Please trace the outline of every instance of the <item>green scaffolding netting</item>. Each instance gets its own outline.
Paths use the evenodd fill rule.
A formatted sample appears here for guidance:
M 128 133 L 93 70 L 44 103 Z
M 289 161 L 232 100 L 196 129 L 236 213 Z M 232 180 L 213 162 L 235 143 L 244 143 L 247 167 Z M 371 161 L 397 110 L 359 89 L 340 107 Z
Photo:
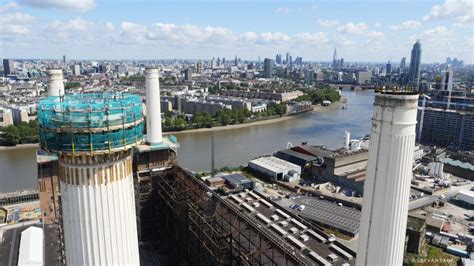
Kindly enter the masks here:
M 142 106 L 140 96 L 124 93 L 93 93 L 91 94 L 76 94 L 66 95 L 62 97 L 48 97 L 38 102 L 38 119 L 40 126 L 40 142 L 42 147 L 49 150 L 64 151 L 88 151 L 112 149 L 135 143 L 142 139 L 143 126 L 142 119 Z

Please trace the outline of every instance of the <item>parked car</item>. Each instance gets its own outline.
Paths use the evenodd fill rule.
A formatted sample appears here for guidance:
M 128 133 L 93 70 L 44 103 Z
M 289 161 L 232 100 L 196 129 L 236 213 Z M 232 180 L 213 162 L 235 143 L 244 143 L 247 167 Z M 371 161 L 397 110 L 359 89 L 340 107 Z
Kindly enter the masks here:
M 305 209 L 305 205 L 302 205 L 298 207 L 297 210 L 302 211 Z

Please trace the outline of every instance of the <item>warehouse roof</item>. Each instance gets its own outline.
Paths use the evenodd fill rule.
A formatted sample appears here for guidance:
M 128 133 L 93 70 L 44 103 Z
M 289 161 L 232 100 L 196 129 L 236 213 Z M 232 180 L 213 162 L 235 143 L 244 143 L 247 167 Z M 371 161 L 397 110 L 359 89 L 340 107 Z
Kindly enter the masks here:
M 316 156 L 312 156 L 295 151 L 291 149 L 284 149 L 286 150 L 281 150 L 276 153 L 283 153 L 294 157 L 299 158 L 301 159 L 309 162 L 310 161 L 316 160 L 317 158 Z
M 442 161 L 440 162 L 447 164 L 459 167 L 464 169 L 468 169 L 469 170 L 474 171 L 474 165 L 471 164 L 467 162 L 463 162 L 458 160 L 454 160 L 450 158 L 444 158 L 439 160 Z
M 232 174 L 226 175 L 225 176 L 221 176 L 221 178 L 233 184 L 239 184 L 244 183 L 251 182 L 251 180 L 244 176 L 240 174 L 236 173 Z
M 300 169 L 300 166 L 281 159 L 273 156 L 268 156 L 270 157 L 263 157 L 255 159 L 249 162 L 258 165 L 261 167 L 271 170 L 275 172 L 279 172 L 289 169 L 287 168 L 296 169 Z
M 474 191 L 470 190 L 460 190 L 459 193 L 460 194 L 464 195 L 468 197 L 474 198 Z

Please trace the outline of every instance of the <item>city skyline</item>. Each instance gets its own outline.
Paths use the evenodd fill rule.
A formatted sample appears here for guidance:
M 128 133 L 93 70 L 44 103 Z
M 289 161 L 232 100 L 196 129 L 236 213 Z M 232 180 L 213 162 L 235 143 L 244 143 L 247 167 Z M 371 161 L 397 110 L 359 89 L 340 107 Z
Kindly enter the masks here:
M 302 56 L 305 61 L 332 61 L 333 47 L 337 47 L 338 56 L 349 62 L 399 62 L 402 57 L 409 57 L 409 52 L 414 42 L 419 39 L 423 46 L 422 63 L 444 62 L 447 57 L 456 57 L 471 65 L 474 61 L 472 53 L 474 42 L 472 31 L 472 2 L 464 0 L 428 1 L 409 2 L 395 1 L 381 4 L 370 1 L 338 1 L 334 2 L 318 1 L 299 1 L 295 3 L 262 1 L 257 3 L 241 1 L 195 3 L 184 1 L 176 3 L 164 1 L 156 2 L 147 1 L 114 3 L 110 1 L 56 1 L 23 0 L 14 2 L 7 2 L 0 6 L 1 38 L 0 58 L 61 58 L 63 54 L 72 59 L 143 59 L 208 59 L 221 56 L 231 59 L 236 55 L 244 59 L 257 60 L 257 56 L 272 58 L 278 53 L 283 54 L 289 51 L 294 57 Z

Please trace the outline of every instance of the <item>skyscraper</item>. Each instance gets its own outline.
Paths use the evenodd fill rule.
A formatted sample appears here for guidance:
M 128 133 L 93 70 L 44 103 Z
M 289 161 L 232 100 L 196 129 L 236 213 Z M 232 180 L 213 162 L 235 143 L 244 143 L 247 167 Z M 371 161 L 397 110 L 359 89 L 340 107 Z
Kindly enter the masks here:
M 441 84 L 440 88 L 441 90 L 452 91 L 453 81 L 453 72 L 451 68 L 447 68 L 441 72 Z
M 202 73 L 203 69 L 203 64 L 201 60 L 199 60 L 196 64 L 196 72 L 198 73 Z
M 76 76 L 80 75 L 80 70 L 81 68 L 79 64 L 75 64 L 73 70 L 73 74 Z
M 409 203 L 410 184 L 412 177 L 412 163 L 415 141 L 415 129 L 417 121 L 418 97 L 418 92 L 399 92 L 391 91 L 376 94 L 375 99 L 367 171 L 367 176 L 364 186 L 364 195 L 356 265 L 402 265 L 403 261 L 406 228 Z
M 386 65 L 386 75 L 389 76 L 391 75 L 392 69 L 390 61 L 390 59 Z
M 336 46 L 334 49 L 333 58 L 332 66 L 335 70 L 338 66 L 337 66 L 338 64 L 337 59 L 337 55 Z
M 187 81 L 192 81 L 192 76 L 193 72 L 191 68 L 187 68 L 185 71 L 185 78 L 183 78 Z
M 4 76 L 6 77 L 7 76 L 13 74 L 14 70 L 14 63 L 12 59 L 3 59 Z
M 264 74 L 265 78 L 272 78 L 272 74 L 273 64 L 274 61 L 272 59 L 266 58 L 264 60 Z
M 406 59 L 404 56 L 401 60 L 400 65 L 400 74 L 404 74 L 406 70 Z
M 66 55 L 63 55 L 63 64 L 66 64 Z
M 419 40 L 417 40 L 412 49 L 411 56 L 409 74 L 409 84 L 417 89 L 419 88 L 420 77 L 420 73 L 421 53 L 422 53 L 421 46 Z

